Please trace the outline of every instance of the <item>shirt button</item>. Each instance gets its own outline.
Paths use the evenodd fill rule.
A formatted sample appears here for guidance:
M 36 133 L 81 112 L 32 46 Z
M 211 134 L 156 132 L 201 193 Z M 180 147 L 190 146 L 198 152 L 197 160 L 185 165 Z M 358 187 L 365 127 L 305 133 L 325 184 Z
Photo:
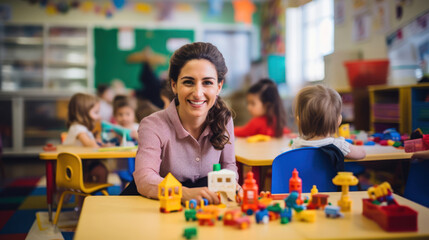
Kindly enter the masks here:
M 200 158 L 198 157 L 197 156 L 196 161 L 200 161 Z

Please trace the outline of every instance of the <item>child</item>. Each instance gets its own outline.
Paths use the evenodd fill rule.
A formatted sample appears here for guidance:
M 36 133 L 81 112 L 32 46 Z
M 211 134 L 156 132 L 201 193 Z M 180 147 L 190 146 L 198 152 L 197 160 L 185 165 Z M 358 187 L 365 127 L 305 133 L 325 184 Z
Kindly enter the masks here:
M 95 126 L 96 122 L 100 120 L 100 104 L 97 98 L 94 96 L 82 93 L 78 93 L 73 95 L 69 103 L 68 110 L 68 120 L 67 125 L 69 129 L 63 144 L 66 145 L 70 145 L 99 148 L 99 146 L 92 132 Z M 85 182 L 93 182 L 106 183 L 108 172 L 106 167 L 100 161 L 94 160 L 89 161 L 83 161 L 84 179 Z
M 100 100 L 100 114 L 101 120 L 107 121 L 109 122 L 112 120 L 113 114 L 112 115 L 113 110 L 112 106 L 112 102 L 114 95 L 113 91 L 108 85 L 100 84 L 97 88 L 97 94 Z
M 135 139 L 137 142 L 138 136 L 137 132 L 139 125 L 135 120 L 136 120 L 135 111 L 135 105 L 131 100 L 130 98 L 124 95 L 119 95 L 114 98 L 113 103 L 113 113 L 115 120 L 117 124 L 123 127 L 131 130 L 131 138 Z
M 286 127 L 286 114 L 279 94 L 275 83 L 268 79 L 262 79 L 248 89 L 247 100 L 247 109 L 253 118 L 244 126 L 240 127 L 235 127 L 234 132 L 236 137 L 243 137 L 252 136 L 258 134 L 262 134 L 281 138 L 284 133 L 290 133 L 290 130 Z
M 295 116 L 299 131 L 300 137 L 293 140 L 292 148 L 298 148 L 306 146 L 319 147 L 325 146 L 330 150 L 338 150 L 341 152 L 340 157 L 345 157 L 351 159 L 363 159 L 366 155 L 365 150 L 361 147 L 352 145 L 345 141 L 344 137 L 334 138 L 334 136 L 342 121 L 341 111 L 342 105 L 342 101 L 340 95 L 334 90 L 328 87 L 321 85 L 313 85 L 301 89 L 295 99 Z

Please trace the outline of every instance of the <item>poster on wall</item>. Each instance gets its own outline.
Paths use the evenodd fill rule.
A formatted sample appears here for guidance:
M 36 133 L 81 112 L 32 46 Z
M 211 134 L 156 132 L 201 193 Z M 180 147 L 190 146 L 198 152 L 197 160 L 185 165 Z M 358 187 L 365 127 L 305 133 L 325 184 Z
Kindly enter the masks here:
M 357 42 L 365 40 L 369 38 L 371 33 L 371 16 L 367 13 L 362 13 L 364 14 L 355 15 L 353 18 L 352 39 L 355 42 Z
M 339 1 L 335 1 L 334 10 L 334 21 L 336 25 L 340 25 L 344 23 L 345 19 L 345 0 L 337 0 Z
M 366 13 L 368 10 L 368 1 L 366 0 L 353 0 L 352 11 L 353 9 L 353 15 L 360 15 Z
M 390 14 L 389 9 L 389 5 L 388 1 L 384 0 L 379 0 L 374 3 L 373 8 L 373 29 L 378 33 L 384 33 L 390 30 L 390 20 L 389 18 Z
M 127 50 L 131 50 L 135 48 L 135 38 L 134 29 L 132 28 L 120 28 L 118 31 L 118 49 L 125 51 Z

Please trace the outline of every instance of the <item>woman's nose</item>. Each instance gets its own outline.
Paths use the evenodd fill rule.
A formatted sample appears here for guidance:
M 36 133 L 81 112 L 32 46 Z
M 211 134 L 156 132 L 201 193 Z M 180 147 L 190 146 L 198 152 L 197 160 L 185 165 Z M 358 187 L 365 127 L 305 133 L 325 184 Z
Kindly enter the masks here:
M 195 97 L 199 98 L 203 96 L 203 88 L 201 84 L 197 84 L 196 86 L 195 84 L 194 95 Z

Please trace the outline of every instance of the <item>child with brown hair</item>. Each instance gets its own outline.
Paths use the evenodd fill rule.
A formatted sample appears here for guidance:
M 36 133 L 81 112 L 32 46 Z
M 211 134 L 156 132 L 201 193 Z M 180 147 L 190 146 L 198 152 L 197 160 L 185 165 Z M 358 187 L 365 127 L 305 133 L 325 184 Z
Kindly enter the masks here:
M 117 124 L 124 128 L 130 129 L 131 130 L 130 135 L 133 140 L 137 141 L 138 137 L 137 131 L 139 126 L 139 125 L 136 121 L 136 117 L 135 113 L 136 105 L 130 98 L 130 97 L 123 95 L 119 95 L 114 97 L 113 104 L 113 115 L 115 120 Z
M 250 87 L 247 94 L 247 109 L 253 118 L 244 126 L 235 127 L 234 132 L 236 137 L 246 137 L 258 134 L 262 134 L 275 137 L 282 137 L 284 133 L 290 133 L 290 130 L 286 126 L 286 113 L 282 103 L 282 101 L 278 92 L 277 85 L 269 79 L 263 79 Z
M 302 88 L 295 99 L 294 105 L 295 109 L 295 116 L 299 131 L 300 136 L 293 140 L 292 148 L 309 147 L 321 147 L 330 145 L 334 149 L 341 151 L 343 157 L 354 159 L 363 159 L 366 155 L 365 150 L 361 147 L 352 145 L 345 141 L 346 140 L 342 137 L 335 138 L 334 136 L 338 129 L 342 121 L 341 111 L 342 107 L 342 101 L 338 92 L 328 87 L 321 85 L 313 85 Z

